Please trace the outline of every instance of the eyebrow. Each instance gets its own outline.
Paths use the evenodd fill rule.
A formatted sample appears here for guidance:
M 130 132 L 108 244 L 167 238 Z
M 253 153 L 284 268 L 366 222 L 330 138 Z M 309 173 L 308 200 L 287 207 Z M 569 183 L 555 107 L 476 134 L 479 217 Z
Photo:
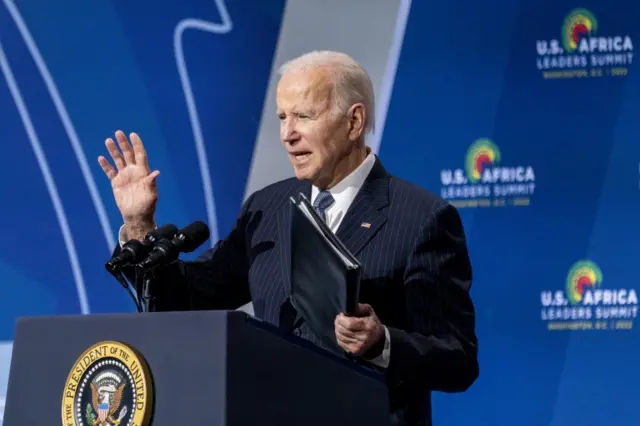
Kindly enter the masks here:
M 306 109 L 308 110 L 302 109 L 293 109 L 292 114 L 296 115 L 300 115 L 302 114 L 312 116 L 316 116 L 319 112 L 315 109 Z M 279 116 L 284 114 L 284 111 L 279 110 L 275 112 L 278 117 Z

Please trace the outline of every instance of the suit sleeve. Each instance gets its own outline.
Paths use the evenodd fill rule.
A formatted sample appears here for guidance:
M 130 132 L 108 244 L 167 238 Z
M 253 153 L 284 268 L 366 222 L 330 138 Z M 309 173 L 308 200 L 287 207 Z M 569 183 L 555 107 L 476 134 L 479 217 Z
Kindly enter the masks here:
M 391 385 L 400 390 L 412 391 L 417 389 L 448 392 L 464 391 L 475 381 L 479 374 L 477 339 L 475 333 L 475 318 L 474 307 L 469 293 L 472 276 L 471 267 L 466 245 L 463 227 L 457 211 L 452 205 L 445 205 L 436 211 L 425 221 L 417 237 L 404 274 L 404 297 L 405 311 L 402 328 L 389 327 L 391 341 L 389 366 L 387 372 Z
M 205 251 L 194 261 L 177 261 L 167 266 L 156 269 L 151 283 L 155 297 L 155 306 L 157 311 L 235 309 L 251 301 L 248 282 L 249 258 L 247 228 L 251 219 L 250 207 L 253 195 L 244 204 L 232 230 L 226 238 L 220 241 L 212 248 Z M 134 270 L 127 270 L 127 277 L 131 280 L 135 278 Z

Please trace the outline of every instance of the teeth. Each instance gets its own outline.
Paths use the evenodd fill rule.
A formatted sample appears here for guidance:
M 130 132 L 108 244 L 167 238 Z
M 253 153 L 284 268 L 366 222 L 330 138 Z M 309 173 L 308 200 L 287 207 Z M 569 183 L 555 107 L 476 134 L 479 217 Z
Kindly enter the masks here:
M 303 161 L 307 159 L 310 155 L 310 153 L 303 153 L 299 154 L 294 154 L 294 158 L 298 161 Z

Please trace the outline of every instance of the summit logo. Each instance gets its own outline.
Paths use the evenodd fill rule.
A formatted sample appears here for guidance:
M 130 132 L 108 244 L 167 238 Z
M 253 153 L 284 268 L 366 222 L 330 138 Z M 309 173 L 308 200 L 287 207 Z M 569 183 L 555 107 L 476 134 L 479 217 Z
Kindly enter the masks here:
M 535 189 L 535 175 L 533 167 L 529 165 L 517 165 L 503 164 L 501 150 L 491 139 L 483 138 L 477 140 L 468 148 L 464 168 L 450 169 L 441 169 L 441 196 L 457 207 L 485 207 L 522 206 L 529 205 Z
M 572 265 L 567 274 L 564 289 L 545 290 L 541 291 L 541 318 L 546 324 L 549 331 L 570 330 L 628 330 L 633 328 L 633 324 L 638 315 L 638 297 L 636 289 L 631 286 L 615 285 L 605 287 L 603 273 L 599 265 L 589 259 L 583 259 Z
M 615 33 L 610 30 L 601 32 L 595 15 L 590 10 L 579 8 L 570 12 L 565 18 L 559 39 L 541 40 L 536 41 L 536 49 L 537 55 L 536 64 L 545 79 L 566 78 L 622 77 L 627 75 L 633 60 L 633 41 L 629 35 L 622 33 Z

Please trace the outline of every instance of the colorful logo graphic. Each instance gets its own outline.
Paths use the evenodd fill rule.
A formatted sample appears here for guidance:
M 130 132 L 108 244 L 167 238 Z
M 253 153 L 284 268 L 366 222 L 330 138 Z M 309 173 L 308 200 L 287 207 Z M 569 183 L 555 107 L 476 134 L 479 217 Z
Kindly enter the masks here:
M 142 355 L 134 348 L 117 341 L 101 341 L 86 349 L 77 359 L 75 363 L 70 369 L 64 388 L 61 388 L 63 394 L 61 408 L 62 424 L 69 426 L 104 426 L 131 425 L 147 426 L 150 424 L 154 398 L 154 389 L 149 367 Z
M 592 12 L 583 8 L 575 8 L 565 16 L 559 38 L 536 40 L 536 64 L 544 79 L 622 77 L 628 75 L 633 59 L 633 41 L 630 35 L 622 33 L 620 28 L 616 28 L 617 22 L 602 17 L 599 23 Z M 605 30 L 602 34 L 601 24 Z
M 566 285 L 566 292 L 569 302 L 574 305 L 580 303 L 583 299 L 585 292 L 588 288 L 592 290 L 599 288 L 602 282 L 602 272 L 600 269 L 594 262 L 586 260 L 581 260 L 573 265 L 568 274 Z
M 565 19 L 562 31 L 562 37 L 564 48 L 567 53 L 570 53 L 576 50 L 581 39 L 594 35 L 597 30 L 597 22 L 593 14 L 589 11 L 580 7 L 570 12 Z
M 489 139 L 477 139 L 469 148 L 467 152 L 466 163 L 466 171 L 469 182 L 474 183 L 480 180 L 482 174 L 485 169 L 491 167 L 495 164 L 499 163 L 500 159 L 500 152 L 498 147 Z
M 507 164 L 502 164 L 502 154 L 497 145 L 490 138 L 478 138 L 468 147 L 463 167 L 440 169 L 441 188 L 440 192 L 442 197 L 448 200 L 457 208 L 470 207 L 489 207 L 528 206 L 535 189 L 535 173 L 532 166 L 520 164 L 513 165 Z
M 547 325 L 548 331 L 573 330 L 629 330 L 633 328 L 633 323 L 638 315 L 639 304 L 637 288 L 629 286 L 611 285 L 604 285 L 602 271 L 598 265 L 590 260 L 582 259 L 573 264 L 569 270 L 563 291 L 559 288 L 542 290 L 540 295 L 541 299 L 541 318 Z

